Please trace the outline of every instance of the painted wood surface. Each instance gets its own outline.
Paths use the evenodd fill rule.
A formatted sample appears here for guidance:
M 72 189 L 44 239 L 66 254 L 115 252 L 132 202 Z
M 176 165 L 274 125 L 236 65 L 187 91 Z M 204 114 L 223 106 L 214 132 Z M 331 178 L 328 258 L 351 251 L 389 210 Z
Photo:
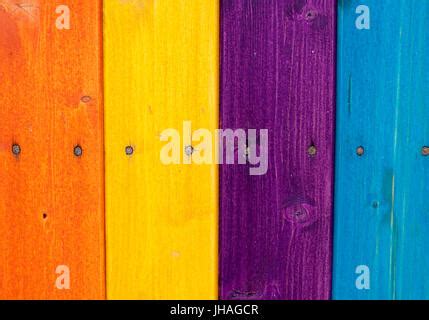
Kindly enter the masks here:
M 71 30 L 60 30 L 56 29 L 56 1 L 40 0 L 30 0 L 22 4 L 16 1 L 0 0 L 0 9 L 0 171 L 0 299 L 103 299 L 105 295 L 104 252 L 103 129 L 101 67 L 101 1 L 72 0 L 65 1 L 71 11 Z M 56 288 L 57 268 L 62 264 L 70 269 L 70 290 L 60 290 Z M 76 145 L 81 145 L 83 153 L 79 158 L 74 155 Z
M 216 165 L 163 165 L 160 159 L 160 151 L 166 143 L 160 140 L 163 130 L 170 128 L 182 131 L 183 121 L 192 121 L 193 129 L 206 128 L 213 131 L 218 125 L 218 97 L 219 57 L 218 48 L 219 8 L 218 1 L 196 0 L 168 0 L 130 1 L 110 0 L 105 2 L 105 103 L 107 246 L 107 277 L 108 299 L 217 299 L 218 172 Z M 182 155 L 187 146 L 184 142 L 180 147 Z
M 334 299 L 429 299 L 428 253 L 429 227 L 427 199 L 429 192 L 427 180 L 429 173 L 429 157 L 424 156 L 424 147 L 429 145 L 429 96 L 429 75 L 426 70 L 429 62 L 429 0 L 346 1 L 340 0 L 339 4 L 338 21 L 339 36 L 338 57 L 338 104 L 337 137 L 336 203 L 335 220 Z M 370 29 L 356 29 L 356 8 L 360 5 L 366 5 L 370 11 Z M 369 268 L 369 289 L 362 289 L 364 268 Z
M 221 5 L 221 71 L 221 116 L 223 128 L 269 129 L 269 169 L 265 176 L 250 176 L 248 166 L 224 165 L 221 169 L 220 291 L 222 299 L 329 299 L 331 290 L 331 243 L 333 168 L 334 79 L 335 1 L 325 0 L 274 1 L 222 0 Z

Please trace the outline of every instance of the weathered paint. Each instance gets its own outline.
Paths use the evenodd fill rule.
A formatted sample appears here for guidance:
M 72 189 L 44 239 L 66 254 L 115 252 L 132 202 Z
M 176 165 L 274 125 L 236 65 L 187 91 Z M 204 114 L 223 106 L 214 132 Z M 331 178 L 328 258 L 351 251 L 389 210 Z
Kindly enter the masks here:
M 333 185 L 333 143 L 335 54 L 334 56 L 336 0 L 280 1 L 222 0 L 221 5 L 221 33 L 222 37 L 221 64 L 221 116 L 223 128 L 269 129 L 269 169 L 265 176 L 249 176 L 249 166 L 223 165 L 221 171 L 220 289 L 222 299 L 329 299 L 331 290 L 331 237 Z
M 108 299 L 217 299 L 217 240 L 218 174 L 216 165 L 162 165 L 159 152 L 166 143 L 159 140 L 164 129 L 172 128 L 182 131 L 183 121 L 191 120 L 193 129 L 206 128 L 213 131 L 218 125 L 218 48 L 219 6 L 216 0 L 142 0 L 130 1 L 110 0 L 105 2 L 105 103 L 107 247 L 107 281 Z M 186 146 L 182 144 L 181 148 L 182 154 Z
M 56 29 L 56 1 L 40 0 L 29 0 L 22 4 L 16 1 L 0 0 L 0 7 L 0 189 L 0 299 L 101 299 L 105 298 L 104 229 L 103 116 L 102 109 L 101 48 L 101 1 L 68 0 L 67 4 L 71 11 L 71 30 L 60 30 Z M 58 276 L 56 272 L 59 265 L 66 265 L 70 271 L 70 290 L 59 290 L 55 285 Z M 83 153 L 79 158 L 74 155 L 76 145 L 82 146 Z
M 429 145 L 429 96 L 429 74 L 426 69 L 429 62 L 429 1 L 413 0 L 354 0 L 348 1 L 340 0 L 338 15 L 338 98 L 336 192 L 334 270 L 334 299 L 429 299 L 429 275 L 426 270 L 429 266 L 428 245 L 429 214 L 427 202 L 429 187 L 427 180 L 429 173 L 429 158 L 424 156 L 423 147 Z M 355 24 L 358 15 L 355 9 L 360 5 L 366 5 L 370 11 L 370 29 L 357 30 Z M 370 273 L 370 290 L 359 290 L 356 285 L 359 274 L 355 273 L 358 266 L 368 266 Z

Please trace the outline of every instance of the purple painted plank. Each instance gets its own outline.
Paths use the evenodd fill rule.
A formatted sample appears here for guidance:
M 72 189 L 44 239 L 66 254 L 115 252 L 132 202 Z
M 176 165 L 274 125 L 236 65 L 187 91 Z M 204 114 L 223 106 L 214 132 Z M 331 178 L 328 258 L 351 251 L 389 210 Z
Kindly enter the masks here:
M 223 165 L 220 170 L 221 205 L 220 222 L 220 294 L 222 299 L 329 299 L 331 293 L 332 219 L 333 187 L 335 55 L 334 48 L 336 29 L 336 0 L 221 0 L 221 34 L 222 38 L 221 65 L 221 128 L 269 129 L 269 165 L 267 175 L 250 177 L 248 165 Z

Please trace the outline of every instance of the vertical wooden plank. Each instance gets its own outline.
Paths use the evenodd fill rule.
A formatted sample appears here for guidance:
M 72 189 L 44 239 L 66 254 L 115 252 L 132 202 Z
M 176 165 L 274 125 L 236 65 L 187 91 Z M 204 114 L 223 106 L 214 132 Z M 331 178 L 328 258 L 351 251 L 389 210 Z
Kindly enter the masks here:
M 248 166 L 223 166 L 221 170 L 221 257 L 221 298 L 226 299 L 329 299 L 331 289 L 331 231 L 333 176 L 333 149 L 335 1 L 319 0 L 298 1 L 250 0 L 223 0 L 221 11 L 221 33 L 222 37 L 221 64 L 221 116 L 223 128 L 269 129 L 269 166 L 266 175 L 250 177 Z
M 398 19 L 400 14 L 398 4 L 378 1 L 339 1 L 338 20 L 338 53 L 337 142 L 336 185 L 334 252 L 334 282 L 333 291 L 335 299 L 350 298 L 373 298 L 387 299 L 392 296 L 391 280 L 392 254 L 390 250 L 393 239 L 393 203 L 394 183 L 393 162 L 395 118 L 398 64 L 400 40 Z M 355 13 L 360 4 L 370 6 L 370 22 L 372 29 L 357 29 L 356 22 L 360 14 Z M 372 286 L 371 290 L 358 290 L 356 286 L 357 271 L 361 273 L 366 267 L 370 268 Z
M 0 299 L 104 299 L 104 225 L 103 126 L 101 68 L 101 10 L 100 1 L 69 0 L 64 1 L 30 0 L 23 3 L 10 0 L 0 0 L 0 120 Z M 70 29 L 59 30 L 56 26 L 57 15 L 56 10 L 60 4 L 67 5 L 71 14 Z M 57 277 L 65 274 L 57 266 L 68 266 L 70 273 L 70 290 L 61 290 L 56 287 Z M 77 144 L 84 152 L 78 157 L 74 155 Z
M 398 146 L 395 155 L 395 212 L 397 224 L 396 246 L 397 246 L 394 291 L 394 299 L 429 299 L 429 275 L 427 271 L 429 267 L 429 209 L 428 205 L 429 189 L 428 177 L 429 177 L 429 75 L 427 68 L 429 62 L 429 0 L 421 1 L 401 1 L 400 35 L 401 39 L 400 70 L 398 74 L 397 127 L 394 137 L 397 141 Z
M 182 134 L 183 121 L 191 121 L 194 129 L 205 128 L 212 131 L 218 126 L 218 25 L 219 13 L 218 2 L 214 0 L 169 0 L 129 1 L 111 0 L 105 2 L 105 82 L 106 104 L 105 122 L 106 156 L 107 268 L 108 299 L 215 299 L 217 295 L 217 229 L 218 177 L 216 165 L 165 165 L 160 162 L 160 151 L 166 142 L 159 141 L 164 130 L 170 128 L 178 130 Z M 182 144 L 180 148 L 181 157 L 187 145 Z
M 339 39 L 338 102 L 338 159 L 336 211 L 334 294 L 336 299 L 425 299 L 429 298 L 428 277 L 424 271 L 429 261 L 425 254 L 427 239 L 425 228 L 427 224 L 425 198 L 429 188 L 422 179 L 428 172 L 428 158 L 424 156 L 424 146 L 428 144 L 428 127 L 424 120 L 428 118 L 426 91 L 428 77 L 423 68 L 427 64 L 428 36 L 424 31 L 427 26 L 429 1 L 388 1 L 381 3 L 374 1 L 353 1 L 349 3 L 339 2 Z M 371 25 L 369 30 L 356 30 L 355 23 L 357 6 L 364 4 L 370 9 Z M 366 266 L 370 274 L 370 290 L 356 288 L 356 280 L 359 274 L 355 273 L 357 266 Z M 359 158 L 353 150 L 353 145 L 365 146 L 365 154 Z M 355 53 L 358 47 L 360 54 Z
M 426 31 L 429 23 L 429 1 L 377 1 L 373 0 L 357 1 L 339 1 L 339 16 L 337 153 L 334 276 L 334 299 L 429 299 L 429 277 L 425 270 L 429 263 L 427 252 L 428 234 L 427 206 L 426 202 L 429 186 L 423 179 L 429 174 L 429 158 L 424 156 L 424 146 L 428 145 L 429 129 L 427 122 L 429 115 L 427 91 L 429 76 L 424 68 L 428 63 L 429 36 Z M 369 29 L 358 29 L 362 24 L 362 10 L 369 11 L 370 19 Z

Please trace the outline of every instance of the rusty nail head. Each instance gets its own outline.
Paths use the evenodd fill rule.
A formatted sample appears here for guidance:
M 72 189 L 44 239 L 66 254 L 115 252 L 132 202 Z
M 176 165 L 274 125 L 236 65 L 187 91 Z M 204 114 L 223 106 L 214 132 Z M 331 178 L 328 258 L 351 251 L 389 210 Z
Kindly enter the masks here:
M 74 155 L 77 157 L 81 157 L 83 153 L 82 147 L 80 145 L 76 145 L 74 148 Z

